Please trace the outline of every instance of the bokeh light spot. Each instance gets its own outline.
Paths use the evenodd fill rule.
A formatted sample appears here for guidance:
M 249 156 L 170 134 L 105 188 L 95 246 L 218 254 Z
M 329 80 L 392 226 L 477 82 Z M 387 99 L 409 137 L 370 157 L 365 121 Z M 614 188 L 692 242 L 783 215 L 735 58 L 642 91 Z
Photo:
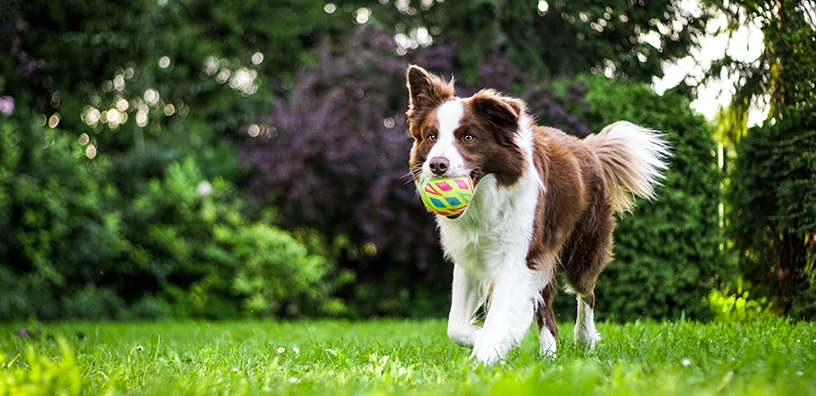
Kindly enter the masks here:
M 260 131 L 260 129 L 258 125 L 251 125 L 248 129 L 248 134 L 252 137 L 256 137 L 259 135 Z
M 97 155 L 97 151 L 94 145 L 92 144 L 86 148 L 86 154 L 87 158 L 92 159 Z
M 123 112 L 127 110 L 129 106 L 129 104 L 126 99 L 121 98 L 117 101 L 116 106 L 116 107 L 119 111 Z
M 152 89 L 149 89 L 145 91 L 144 98 L 150 105 L 155 105 L 158 101 L 160 97 L 157 91 L 156 91 Z
M 544 16 L 548 11 L 549 10 L 549 6 L 548 2 L 544 0 L 540 0 L 538 3 L 538 13 L 540 16 Z
M 58 125 L 60 121 L 60 117 L 59 113 L 53 113 L 48 120 L 48 124 L 50 128 L 54 128 Z
M 360 7 L 355 13 L 355 19 L 358 24 L 365 24 L 369 19 L 371 15 L 371 10 L 365 7 Z

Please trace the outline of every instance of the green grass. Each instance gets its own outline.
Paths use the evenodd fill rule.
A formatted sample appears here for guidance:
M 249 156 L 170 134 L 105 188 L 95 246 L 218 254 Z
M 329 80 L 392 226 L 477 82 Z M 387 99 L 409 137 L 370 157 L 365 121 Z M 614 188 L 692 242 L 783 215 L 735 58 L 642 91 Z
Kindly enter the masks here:
M 751 395 L 795 395 L 816 394 L 816 324 L 776 320 L 747 323 L 662 323 L 598 324 L 603 338 L 594 352 L 572 345 L 571 324 L 562 324 L 557 358 L 539 357 L 533 330 L 505 361 L 493 367 L 475 366 L 468 360 L 469 350 L 455 346 L 446 339 L 444 321 L 427 321 L 181 322 L 141 323 L 81 323 L 39 324 L 29 327 L 32 336 L 17 336 L 20 325 L 0 325 L 0 394 L 101 394 L 120 395 L 365 394 L 628 395 L 691 395 L 700 394 Z

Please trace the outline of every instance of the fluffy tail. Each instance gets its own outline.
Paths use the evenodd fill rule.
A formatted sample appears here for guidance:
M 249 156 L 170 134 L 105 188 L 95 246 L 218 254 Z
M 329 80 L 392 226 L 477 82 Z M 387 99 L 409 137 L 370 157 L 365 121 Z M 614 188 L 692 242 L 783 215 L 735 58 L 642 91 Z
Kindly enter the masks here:
M 618 212 L 624 212 L 631 211 L 634 207 L 634 198 L 633 194 L 651 199 L 655 194 L 653 186 L 659 183 L 664 177 L 662 173 L 668 167 L 666 161 L 670 154 L 668 144 L 659 132 L 638 126 L 627 121 L 619 121 L 604 128 L 600 133 L 588 136 L 584 141 L 595 153 L 600 161 L 609 193 L 611 197 L 613 209 Z

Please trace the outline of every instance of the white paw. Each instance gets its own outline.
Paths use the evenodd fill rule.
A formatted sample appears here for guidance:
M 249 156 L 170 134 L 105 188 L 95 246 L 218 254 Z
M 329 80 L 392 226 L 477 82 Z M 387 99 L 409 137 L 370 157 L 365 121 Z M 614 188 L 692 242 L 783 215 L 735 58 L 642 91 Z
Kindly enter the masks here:
M 556 339 L 552 335 L 547 329 L 543 329 L 539 334 L 540 348 L 540 352 L 542 356 L 556 357 L 556 352 L 557 348 Z
M 505 358 L 511 346 L 509 342 L 490 340 L 486 332 L 479 332 L 476 338 L 473 351 L 470 358 L 473 359 L 477 362 L 483 363 L 486 365 L 490 365 L 496 363 L 501 359 Z
M 583 331 L 575 335 L 575 340 L 589 349 L 593 350 L 600 339 L 600 335 L 595 331 Z
M 466 326 L 462 326 L 456 327 L 449 326 L 447 333 L 448 337 L 454 344 L 465 347 L 473 347 L 475 343 L 476 338 L 481 329 L 471 325 Z

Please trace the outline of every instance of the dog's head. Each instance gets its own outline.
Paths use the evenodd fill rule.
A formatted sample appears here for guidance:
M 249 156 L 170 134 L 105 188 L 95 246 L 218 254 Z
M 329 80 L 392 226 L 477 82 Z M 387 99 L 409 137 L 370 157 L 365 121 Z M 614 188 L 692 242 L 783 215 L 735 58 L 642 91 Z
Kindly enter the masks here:
M 468 98 L 459 98 L 454 96 L 453 82 L 449 83 L 417 66 L 410 66 L 407 73 L 410 102 L 407 114 L 410 129 L 414 142 L 410 158 L 411 170 L 416 183 L 423 178 L 471 176 L 476 186 L 485 175 L 493 174 L 501 187 L 515 184 L 521 176 L 524 168 L 524 156 L 516 140 L 519 129 L 519 122 L 525 111 L 523 101 L 503 96 L 492 90 L 483 90 Z

